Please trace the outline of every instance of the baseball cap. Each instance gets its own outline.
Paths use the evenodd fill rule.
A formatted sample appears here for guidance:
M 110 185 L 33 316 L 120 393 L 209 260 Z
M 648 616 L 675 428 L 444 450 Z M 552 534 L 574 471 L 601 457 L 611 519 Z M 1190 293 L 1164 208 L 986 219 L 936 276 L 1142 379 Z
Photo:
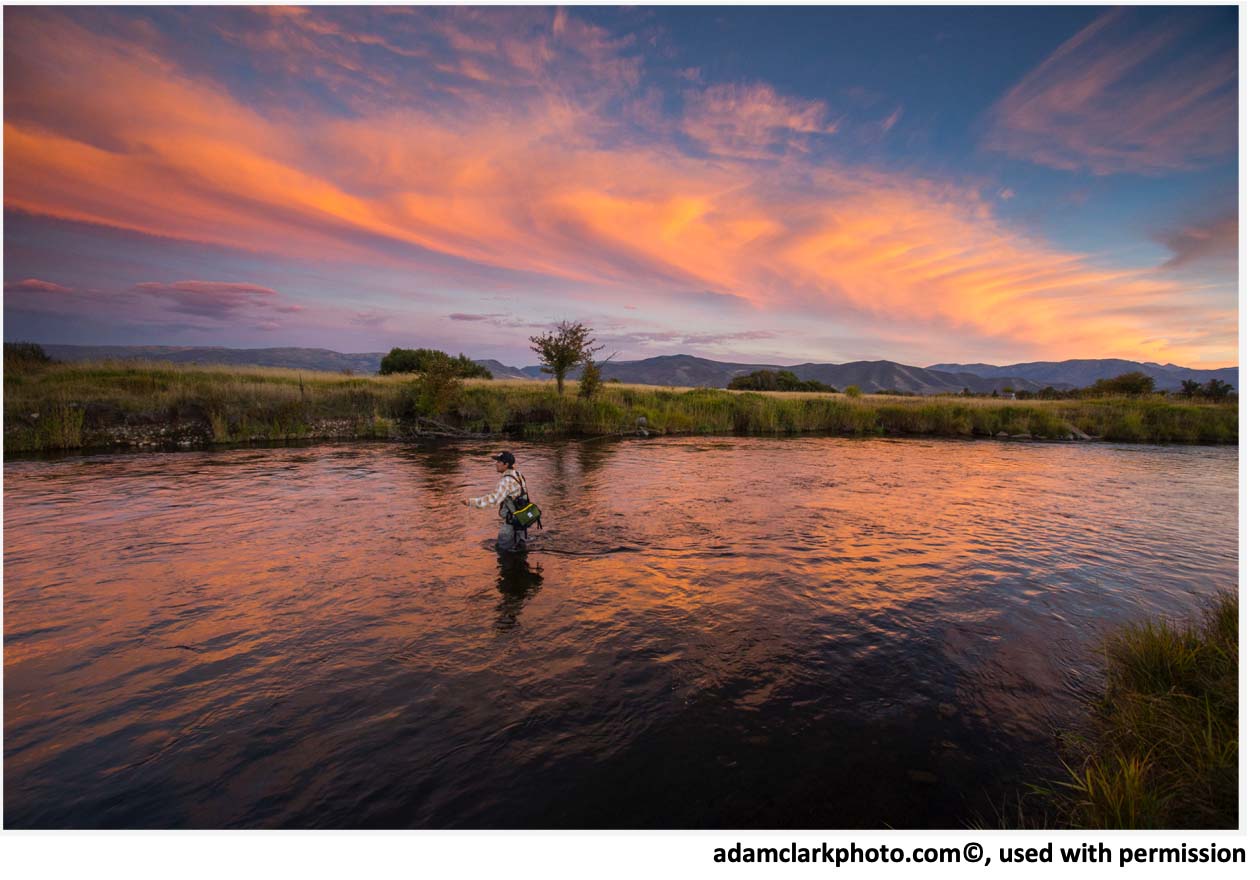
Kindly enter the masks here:
M 498 461 L 502 462 L 510 466 L 513 466 L 515 462 L 515 456 L 510 452 L 504 451 L 492 456 L 492 459 Z

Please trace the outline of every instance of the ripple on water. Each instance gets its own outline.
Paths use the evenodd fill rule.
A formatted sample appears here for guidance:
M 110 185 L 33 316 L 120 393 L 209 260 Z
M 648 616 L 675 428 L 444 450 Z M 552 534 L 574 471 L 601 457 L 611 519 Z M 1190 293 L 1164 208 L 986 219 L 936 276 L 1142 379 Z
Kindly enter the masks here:
M 1110 625 L 1148 613 L 1189 614 L 1204 595 L 1237 581 L 1237 449 L 931 441 L 718 439 L 519 445 L 517 454 L 547 525 L 531 553 L 502 559 L 488 549 L 494 516 L 457 503 L 495 480 L 480 448 L 318 447 L 10 462 L 5 465 L 5 819 L 10 827 L 276 826 L 537 827 L 955 827 L 1052 758 L 1052 726 L 1072 716 L 1099 673 L 1092 647 Z

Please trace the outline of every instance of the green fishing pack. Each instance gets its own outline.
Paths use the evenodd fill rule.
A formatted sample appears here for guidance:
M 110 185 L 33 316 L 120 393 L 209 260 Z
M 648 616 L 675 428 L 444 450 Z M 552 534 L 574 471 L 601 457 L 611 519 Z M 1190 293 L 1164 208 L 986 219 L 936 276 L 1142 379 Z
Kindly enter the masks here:
M 515 473 L 513 477 L 521 487 L 521 494 L 514 499 L 510 497 L 504 500 L 507 508 L 505 515 L 505 521 L 516 528 L 524 530 L 537 523 L 541 526 L 541 511 L 539 507 L 529 500 L 528 493 L 522 477 Z

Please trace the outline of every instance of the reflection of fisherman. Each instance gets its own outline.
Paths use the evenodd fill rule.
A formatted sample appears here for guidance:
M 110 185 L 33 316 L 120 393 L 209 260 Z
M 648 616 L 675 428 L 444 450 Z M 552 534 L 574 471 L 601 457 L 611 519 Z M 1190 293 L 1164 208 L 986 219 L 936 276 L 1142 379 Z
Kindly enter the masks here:
M 501 632 L 510 630 L 518 625 L 518 618 L 527 602 L 540 590 L 543 578 L 541 567 L 528 562 L 529 554 L 517 553 L 501 553 L 499 557 L 499 572 L 498 589 L 502 597 L 496 608 L 495 628 Z
M 513 510 L 509 500 L 513 500 L 527 494 L 523 477 L 514 467 L 515 459 L 513 454 L 505 451 L 492 457 L 496 464 L 496 470 L 502 477 L 493 493 L 479 497 L 469 498 L 466 503 L 471 507 L 484 508 L 494 506 L 498 507 L 500 526 L 496 549 L 507 551 L 517 550 L 525 539 L 524 531 L 507 520 Z

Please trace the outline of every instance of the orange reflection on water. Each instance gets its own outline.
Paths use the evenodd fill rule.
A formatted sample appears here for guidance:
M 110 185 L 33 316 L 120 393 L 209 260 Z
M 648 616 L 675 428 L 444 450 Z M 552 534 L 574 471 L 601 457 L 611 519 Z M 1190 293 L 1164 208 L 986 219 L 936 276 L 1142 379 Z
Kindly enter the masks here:
M 678 827 L 821 821 L 832 826 L 958 824 L 942 800 L 902 797 L 863 774 L 932 771 L 968 802 L 988 797 L 1008 767 L 1052 751 L 1047 721 L 1073 706 L 1073 687 L 1093 673 L 1092 645 L 1103 626 L 1138 614 L 1189 611 L 1198 593 L 1236 582 L 1237 450 L 1227 449 L 789 438 L 523 444 L 515 450 L 545 523 L 528 554 L 501 557 L 491 549 L 496 518 L 458 503 L 495 485 L 486 450 L 362 445 L 7 462 L 5 510 L 6 821 L 12 826 L 518 826 L 583 824 Z M 860 805 L 834 796 L 854 785 L 883 793 Z

